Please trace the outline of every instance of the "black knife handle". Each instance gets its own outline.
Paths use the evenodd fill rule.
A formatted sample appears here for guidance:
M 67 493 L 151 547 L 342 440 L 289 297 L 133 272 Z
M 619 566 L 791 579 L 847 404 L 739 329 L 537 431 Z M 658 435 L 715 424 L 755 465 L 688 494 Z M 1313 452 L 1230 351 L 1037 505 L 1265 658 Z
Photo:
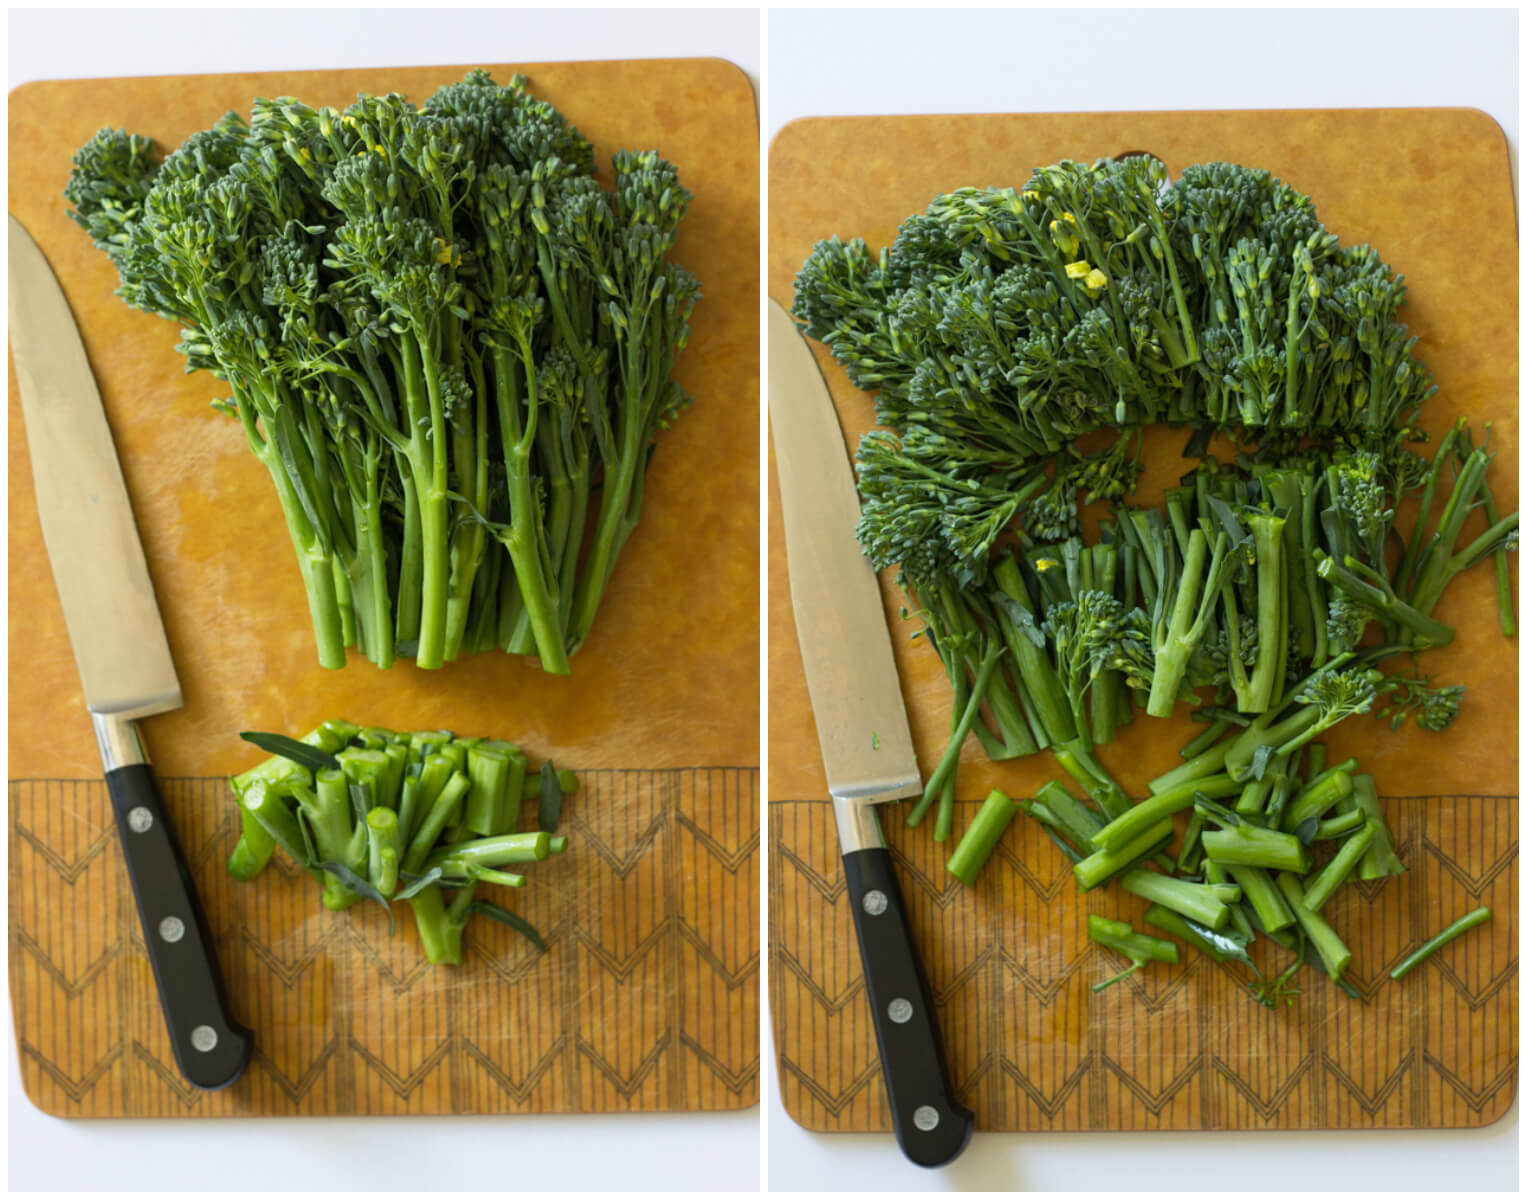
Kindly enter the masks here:
M 956 1100 L 950 1081 L 931 994 L 910 930 L 888 849 L 875 848 L 852 851 L 842 857 L 848 894 L 857 933 L 897 1141 L 908 1158 L 919 1166 L 936 1167 L 951 1161 L 963 1151 L 973 1132 L 973 1114 Z
M 184 1076 L 199 1089 L 216 1090 L 232 1084 L 242 1073 L 252 1052 L 252 1033 L 229 1016 L 208 928 L 189 873 L 169 823 L 151 766 L 141 763 L 111 769 L 105 776 L 174 1054 Z

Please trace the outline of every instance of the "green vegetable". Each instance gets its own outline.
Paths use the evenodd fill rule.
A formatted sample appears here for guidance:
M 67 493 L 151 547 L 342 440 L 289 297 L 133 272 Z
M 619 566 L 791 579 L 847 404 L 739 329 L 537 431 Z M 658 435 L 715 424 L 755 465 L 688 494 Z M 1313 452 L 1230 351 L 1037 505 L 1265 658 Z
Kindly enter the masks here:
M 1172 942 L 1134 931 L 1127 923 L 1111 920 L 1091 913 L 1088 918 L 1088 934 L 1090 939 L 1118 952 L 1130 960 L 1130 968 L 1093 986 L 1094 993 L 1103 990 L 1153 961 L 1176 963 L 1180 961 L 1177 946 Z
M 639 518 L 655 439 L 690 402 L 672 377 L 699 293 L 698 281 L 668 258 L 691 198 L 671 165 L 649 151 L 615 153 L 609 191 L 597 181 L 593 146 L 553 107 L 531 97 L 521 76 L 502 86 L 477 69 L 416 107 L 401 95 L 363 96 L 342 112 L 287 97 L 256 100 L 248 121 L 232 112 L 161 160 L 152 140 L 105 128 L 78 152 L 65 194 L 75 219 L 116 266 L 125 303 L 179 322 L 188 370 L 207 370 L 232 392 L 215 406 L 238 420 L 251 451 L 271 477 L 303 577 L 320 663 L 342 668 L 353 645 L 381 668 L 404 656 L 426 669 L 492 647 L 537 656 L 547 672 L 562 673 L 590 632 L 601 600 Z
M 1398 980 L 1415 968 L 1418 964 L 1459 935 L 1489 920 L 1492 915 L 1488 907 L 1481 907 L 1467 914 L 1424 943 L 1391 971 L 1391 979 Z
M 1490 558 L 1504 632 L 1515 634 L 1507 555 L 1518 546 L 1517 514 L 1501 515 L 1487 480 L 1492 454 L 1460 419 L 1429 444 L 1423 417 L 1436 388 L 1401 317 L 1406 285 L 1368 245 L 1345 246 L 1318 221 L 1312 200 L 1263 171 L 1221 162 L 1189 167 L 1173 180 L 1148 156 L 1039 167 L 1022 188 L 961 188 L 936 197 L 881 251 L 833 236 L 819 241 L 795 278 L 794 317 L 874 399 L 879 426 L 858 444 L 859 545 L 876 570 L 897 569 L 916 633 L 939 656 L 951 689 L 950 740 L 909 820 L 916 825 L 937 803 L 936 840 L 952 834 L 957 760 L 970 733 L 993 761 L 1048 750 L 1083 796 L 1052 783 L 1018 805 L 1063 852 L 1082 891 L 1113 881 L 1216 936 L 1265 937 L 1298 954 L 1290 971 L 1254 985 L 1264 1003 L 1282 1004 L 1308 944 L 1338 987 L 1351 954 L 1319 913 L 1350 872 L 1374 880 L 1402 870 L 1374 783 L 1351 760 L 1328 767 L 1321 737 L 1359 712 L 1439 732 L 1458 717 L 1464 688 L 1389 662 L 1454 640 L 1440 601 L 1454 578 Z M 1205 726 L 1135 804 L 1103 761 L 1137 709 L 1162 719 L 1189 705 Z M 1156 506 L 1135 501 L 1146 428 L 1186 428 L 1182 474 Z M 965 837 L 990 854 L 985 805 Z
M 544 949 L 540 935 L 520 919 L 474 894 L 481 883 L 523 888 L 526 876 L 499 869 L 510 864 L 540 862 L 567 849 L 567 837 L 517 830 L 520 794 L 532 792 L 546 813 L 545 792 L 561 797 L 577 790 L 577 777 L 546 764 L 526 779 L 526 755 L 508 743 L 436 732 L 405 734 L 330 721 L 297 741 L 275 734 L 245 734 L 243 738 L 276 754 L 230 780 L 240 811 L 244 831 L 228 865 L 231 875 L 247 882 L 259 875 L 277 845 L 323 884 L 323 905 L 337 912 L 366 897 L 386 907 L 392 921 L 391 902 L 405 899 L 413 910 L 426 956 L 431 963 L 460 963 L 462 931 L 473 912 L 506 922 Z
M 973 886 L 977 875 L 994 850 L 997 843 L 1019 809 L 1002 791 L 992 789 L 946 864 L 946 869 L 967 886 Z

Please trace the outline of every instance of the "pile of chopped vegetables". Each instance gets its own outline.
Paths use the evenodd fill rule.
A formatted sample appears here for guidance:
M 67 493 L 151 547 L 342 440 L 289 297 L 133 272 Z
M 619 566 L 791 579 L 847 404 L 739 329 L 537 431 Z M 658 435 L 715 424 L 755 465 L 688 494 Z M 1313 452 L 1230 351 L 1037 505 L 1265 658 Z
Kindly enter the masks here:
M 1157 160 L 1141 156 L 1040 168 L 1022 189 L 963 189 L 937 197 L 876 256 L 862 241 L 822 240 L 797 274 L 793 315 L 874 398 L 881 425 L 859 443 L 860 545 L 878 570 L 895 566 L 921 636 L 941 658 L 953 695 L 950 743 L 908 819 L 915 825 L 936 809 L 934 838 L 952 837 L 958 755 L 971 733 L 994 761 L 1050 750 L 1083 797 L 1054 781 L 1021 805 L 995 791 L 963 834 L 948 869 L 969 884 L 1020 807 L 1070 858 L 1083 891 L 1112 882 L 1152 904 L 1145 920 L 1215 958 L 1251 964 L 1245 948 L 1260 935 L 1293 951 L 1294 968 L 1251 985 L 1271 1005 L 1309 949 L 1338 985 L 1352 955 L 1320 913 L 1343 882 L 1402 872 L 1373 780 L 1352 760 L 1327 765 L 1321 734 L 1365 711 L 1439 732 L 1456 718 L 1464 689 L 1422 675 L 1415 659 L 1455 636 L 1434 611 L 1453 578 L 1492 560 L 1503 632 L 1515 635 L 1508 552 L 1517 549 L 1517 514 L 1501 515 L 1487 481 L 1491 450 L 1459 420 L 1426 453 L 1421 410 L 1436 389 L 1403 322 L 1404 284 L 1369 246 L 1344 246 L 1318 222 L 1312 201 L 1264 171 L 1223 163 L 1190 167 L 1173 183 Z M 1205 729 L 1136 804 L 1092 753 L 1139 713 L 1162 718 L 1189 704 Z M 1134 503 L 1145 429 L 1161 424 L 1186 430 L 1185 472 L 1157 506 Z M 1136 933 L 1132 962 L 1176 958 Z M 1099 504 L 1096 537 L 1085 537 L 1080 505 Z M 1103 924 L 1093 936 L 1120 947 L 1124 933 Z M 1395 519 L 1408 497 L 1418 499 L 1407 525 Z
M 422 945 L 430 963 L 461 964 L 463 930 L 474 913 L 506 923 L 544 950 L 542 936 L 519 915 L 476 895 L 481 884 L 523 888 L 525 876 L 502 868 L 543 861 L 566 850 L 567 838 L 555 835 L 564 795 L 577 789 L 577 777 L 546 762 L 532 773 L 525 753 L 511 743 L 437 731 L 405 733 L 329 720 L 299 740 L 270 732 L 241 735 L 273 756 L 230 780 L 241 813 L 241 835 L 227 866 L 234 878 L 251 881 L 263 871 L 278 846 L 322 884 L 322 904 L 338 912 L 366 897 L 383 905 L 391 916 L 391 902 L 405 899 L 413 910 Z M 539 831 L 520 832 L 522 808 L 534 801 Z
M 616 153 L 611 190 L 597 183 L 592 144 L 517 77 L 502 87 L 478 69 L 416 107 L 401 95 L 363 96 L 343 112 L 286 98 L 256 100 L 249 121 L 232 112 L 160 160 L 152 140 L 104 129 L 78 152 L 66 194 L 76 219 L 117 266 L 126 303 L 181 323 L 188 370 L 208 370 L 232 389 L 219 407 L 240 421 L 253 454 L 271 475 L 302 572 L 321 664 L 342 668 L 353 645 L 380 668 L 405 655 L 426 669 L 494 647 L 536 657 L 547 671 L 567 674 L 638 519 L 655 438 L 691 401 L 671 377 L 700 288 L 694 277 L 667 258 L 690 200 L 673 166 L 649 151 Z

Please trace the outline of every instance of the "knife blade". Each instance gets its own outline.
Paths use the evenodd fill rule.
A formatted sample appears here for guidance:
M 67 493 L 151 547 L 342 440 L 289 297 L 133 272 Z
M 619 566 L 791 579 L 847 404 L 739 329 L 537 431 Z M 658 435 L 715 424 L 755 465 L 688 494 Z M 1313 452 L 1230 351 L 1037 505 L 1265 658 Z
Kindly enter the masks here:
M 811 352 L 786 311 L 771 299 L 768 319 L 769 407 L 779 484 L 792 603 L 812 708 L 837 821 L 848 897 L 858 939 L 896 1137 L 905 1155 L 917 1164 L 932 1167 L 952 1161 L 968 1143 L 973 1127 L 973 1114 L 960 1104 L 951 1085 L 930 993 L 874 806 L 920 793 L 922 785 L 875 572 L 857 544 L 858 493 L 831 397 Z
M 44 541 L 100 752 L 111 802 L 172 1046 L 180 1069 L 192 1085 L 211 1090 L 232 1084 L 247 1064 L 253 1042 L 249 1031 L 230 1017 L 206 921 L 137 729 L 137 719 L 181 707 L 183 698 L 114 444 L 91 368 L 69 305 L 43 253 L 13 215 L 8 234 L 8 311 L 10 338 Z

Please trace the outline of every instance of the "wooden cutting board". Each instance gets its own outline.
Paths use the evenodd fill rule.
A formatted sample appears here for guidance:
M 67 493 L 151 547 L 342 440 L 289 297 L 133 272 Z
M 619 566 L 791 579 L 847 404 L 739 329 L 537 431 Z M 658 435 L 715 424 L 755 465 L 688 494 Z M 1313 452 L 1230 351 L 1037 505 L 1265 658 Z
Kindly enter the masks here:
M 500 82 L 519 71 L 592 139 L 604 171 L 615 149 L 652 147 L 676 163 L 695 198 L 674 253 L 705 285 L 678 378 L 697 403 L 663 439 L 652 466 L 643 521 L 619 564 L 592 635 L 564 680 L 503 654 L 473 656 L 431 674 L 403 664 L 381 674 L 361 659 L 339 673 L 317 668 L 303 592 L 276 499 L 236 425 L 210 409 L 217 381 L 182 374 L 175 326 L 117 301 L 115 270 L 64 213 L 70 156 L 103 124 L 151 135 L 167 148 L 264 94 L 344 107 L 359 93 L 404 92 L 419 103 L 468 67 L 55 82 L 27 85 L 10 94 L 10 207 L 46 252 L 76 314 L 109 417 L 187 704 L 143 726 L 213 926 L 235 1014 L 256 1031 L 255 1061 L 237 1086 L 215 1095 L 189 1091 L 175 1073 L 119 855 L 90 728 L 36 518 L 31 469 L 13 373 L 9 413 L 10 593 L 10 975 L 26 1093 L 45 1111 L 70 1116 L 685 1110 L 747 1107 L 757 1100 L 758 1022 L 758 129 L 753 89 L 743 73 L 719 59 L 493 66 Z M 543 956 L 498 928 L 472 927 L 463 968 L 426 968 L 406 908 L 391 938 L 381 909 L 324 914 L 310 880 L 280 867 L 257 886 L 234 884 L 222 869 L 238 828 L 223 778 L 261 757 L 236 737 L 241 728 L 299 732 L 336 715 L 397 728 L 443 728 L 510 738 L 585 774 L 565 813 L 573 850 L 540 869 L 515 901 L 551 943 Z
M 1470 688 L 1456 726 L 1442 737 L 1354 718 L 1327 739 L 1334 761 L 1354 753 L 1380 783 L 1408 874 L 1342 891 L 1327 914 L 1355 951 L 1350 979 L 1365 995 L 1356 1003 L 1309 973 L 1294 1007 L 1265 1011 L 1225 971 L 1190 953 L 1179 967 L 1153 967 L 1098 995 L 1089 988 L 1117 968 L 1084 934 L 1088 911 L 1139 921 L 1143 902 L 1110 891 L 1078 896 L 1067 863 L 1031 822 L 1019 818 L 973 889 L 944 873 L 945 850 L 890 809 L 883 820 L 930 975 L 957 1085 L 987 1130 L 1443 1127 L 1489 1124 L 1509 1109 L 1517 1070 L 1517 644 L 1502 639 L 1493 603 L 1493 574 L 1488 566 L 1455 583 L 1437 613 L 1460 631 L 1452 646 L 1426 655 L 1426 669 Z M 1517 233 L 1506 141 L 1491 119 L 1471 109 L 961 116 L 813 119 L 786 126 L 770 147 L 768 292 L 789 307 L 794 275 L 816 241 L 833 233 L 881 246 L 937 193 L 961 186 L 1021 186 L 1035 166 L 1146 149 L 1176 171 L 1197 161 L 1228 160 L 1266 168 L 1314 198 L 1323 221 L 1346 242 L 1372 241 L 1410 284 L 1407 319 L 1442 390 L 1426 409 L 1425 428 L 1438 432 L 1460 413 L 1492 421 L 1492 484 L 1504 511 L 1518 503 Z M 771 472 L 769 582 L 770 986 L 782 1099 L 795 1120 L 818 1131 L 890 1128 L 790 604 L 776 480 Z M 880 579 L 920 762 L 937 762 L 949 729 L 949 693 L 938 661 L 897 617 L 902 601 L 890 570 Z M 1196 727 L 1139 718 L 1099 755 L 1132 794 L 1171 764 Z M 959 830 L 992 786 L 1022 797 L 1059 773 L 1047 755 L 992 765 L 971 738 L 960 775 Z M 1482 903 L 1495 919 L 1396 984 L 1387 971 L 1427 936 Z M 850 451 L 874 421 L 873 404 L 816 345 Z M 1182 472 L 1179 433 L 1147 442 L 1147 499 Z

